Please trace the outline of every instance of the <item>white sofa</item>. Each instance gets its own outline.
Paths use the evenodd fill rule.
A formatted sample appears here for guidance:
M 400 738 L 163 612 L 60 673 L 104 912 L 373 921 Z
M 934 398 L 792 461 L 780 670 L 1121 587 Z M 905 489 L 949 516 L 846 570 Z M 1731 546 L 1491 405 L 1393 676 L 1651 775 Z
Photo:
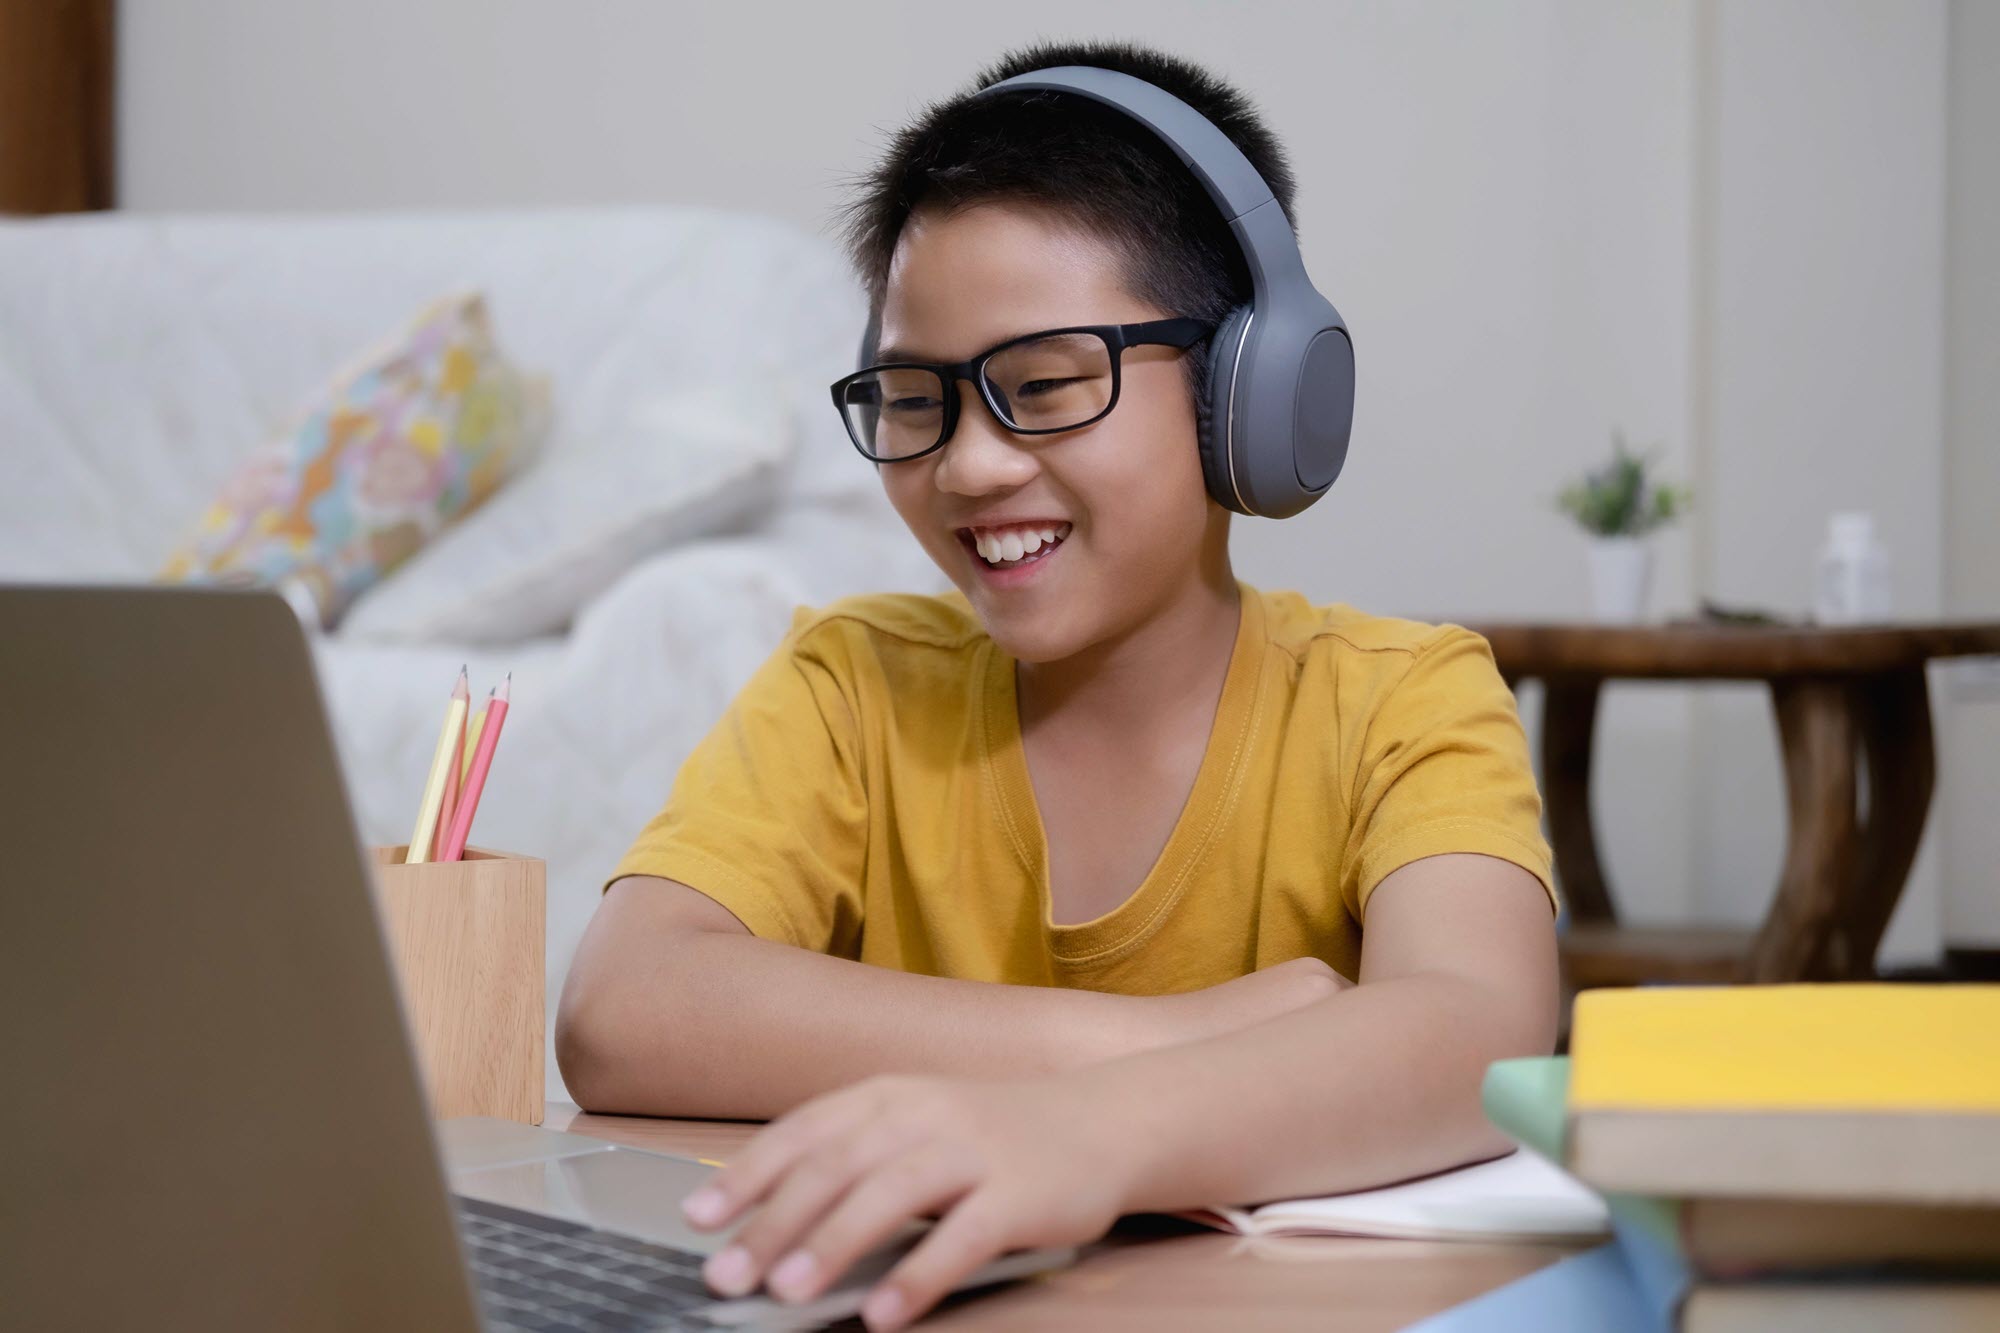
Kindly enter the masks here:
M 468 661 L 478 690 L 511 670 L 515 702 L 473 840 L 547 858 L 549 1014 L 604 875 L 663 799 L 681 760 L 783 633 L 793 608 L 864 590 L 944 587 L 845 438 L 824 387 L 850 366 L 864 307 L 833 245 L 776 220 L 692 208 L 391 216 L 159 217 L 123 214 L 0 223 L 0 580 L 148 579 L 246 451 L 286 424 L 302 399 L 359 350 L 443 292 L 473 287 L 488 294 L 499 344 L 518 365 L 551 375 L 556 418 L 547 449 L 572 448 L 663 396 L 747 373 L 788 403 L 797 449 L 769 506 L 738 529 L 648 553 L 588 604 L 565 633 L 513 643 L 383 642 L 341 631 L 315 639 L 315 653 L 363 838 L 383 844 L 405 841 L 451 676 Z M 562 1094 L 552 1057 L 548 1088 Z

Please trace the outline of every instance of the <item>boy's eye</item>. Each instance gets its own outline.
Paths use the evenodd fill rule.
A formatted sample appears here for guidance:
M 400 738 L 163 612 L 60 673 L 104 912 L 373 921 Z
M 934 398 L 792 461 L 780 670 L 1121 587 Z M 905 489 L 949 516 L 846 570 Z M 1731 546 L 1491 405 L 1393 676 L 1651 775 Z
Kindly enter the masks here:
M 936 411 L 941 405 L 937 399 L 917 396 L 908 396 L 892 400 L 887 406 L 889 411 L 906 412 Z
M 1065 385 L 1080 382 L 1074 378 L 1064 379 L 1042 379 L 1030 381 L 1020 386 L 1018 393 L 1023 396 L 1030 396 L 1047 392 Z

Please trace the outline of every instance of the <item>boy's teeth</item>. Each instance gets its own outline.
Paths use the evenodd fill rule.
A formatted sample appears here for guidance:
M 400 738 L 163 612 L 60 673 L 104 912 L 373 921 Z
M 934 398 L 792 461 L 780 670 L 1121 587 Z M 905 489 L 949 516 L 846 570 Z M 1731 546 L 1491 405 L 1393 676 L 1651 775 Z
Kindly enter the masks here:
M 1012 529 L 999 533 L 981 532 L 973 534 L 973 543 L 978 554 L 989 563 L 997 564 L 1017 561 L 1059 541 L 1068 534 L 1071 524 L 1064 523 L 1040 529 Z

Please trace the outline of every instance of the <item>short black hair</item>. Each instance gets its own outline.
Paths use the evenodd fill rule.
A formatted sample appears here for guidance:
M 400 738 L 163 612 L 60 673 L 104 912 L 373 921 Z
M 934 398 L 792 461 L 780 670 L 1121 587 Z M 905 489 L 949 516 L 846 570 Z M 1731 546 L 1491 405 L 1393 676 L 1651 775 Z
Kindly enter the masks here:
M 1122 280 L 1130 293 L 1175 315 L 1215 320 L 1251 298 L 1250 278 L 1239 247 L 1205 188 L 1151 131 L 1117 110 L 1068 94 L 1035 91 L 972 99 L 979 90 L 1018 74 L 1059 65 L 1094 66 L 1126 73 L 1162 88 L 1193 107 L 1232 140 L 1267 183 L 1296 235 L 1295 182 L 1283 148 L 1243 93 L 1193 62 L 1130 42 L 1036 42 L 1008 53 L 979 73 L 964 91 L 932 105 L 896 135 L 876 167 L 852 179 L 853 197 L 839 212 L 845 247 L 868 295 L 869 330 L 878 328 L 891 262 L 904 225 L 919 206 L 934 204 L 950 209 L 993 200 L 1037 206 L 1106 243 L 1122 257 Z M 1205 355 L 1184 358 L 1191 392 L 1205 394 Z

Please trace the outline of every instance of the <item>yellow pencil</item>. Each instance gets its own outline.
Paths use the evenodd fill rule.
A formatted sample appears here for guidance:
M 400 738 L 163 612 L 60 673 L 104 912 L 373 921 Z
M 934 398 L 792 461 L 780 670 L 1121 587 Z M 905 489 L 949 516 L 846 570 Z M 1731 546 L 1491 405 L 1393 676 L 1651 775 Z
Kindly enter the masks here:
M 486 719 L 486 712 L 483 706 L 478 713 L 471 717 L 466 735 L 460 766 L 461 791 L 468 777 L 473 757 L 482 728 Z
M 446 720 L 439 737 L 425 787 L 419 814 L 406 855 L 406 864 L 429 862 L 449 766 L 454 759 L 457 739 L 469 705 L 469 690 L 466 670 L 462 667 L 452 691 Z

